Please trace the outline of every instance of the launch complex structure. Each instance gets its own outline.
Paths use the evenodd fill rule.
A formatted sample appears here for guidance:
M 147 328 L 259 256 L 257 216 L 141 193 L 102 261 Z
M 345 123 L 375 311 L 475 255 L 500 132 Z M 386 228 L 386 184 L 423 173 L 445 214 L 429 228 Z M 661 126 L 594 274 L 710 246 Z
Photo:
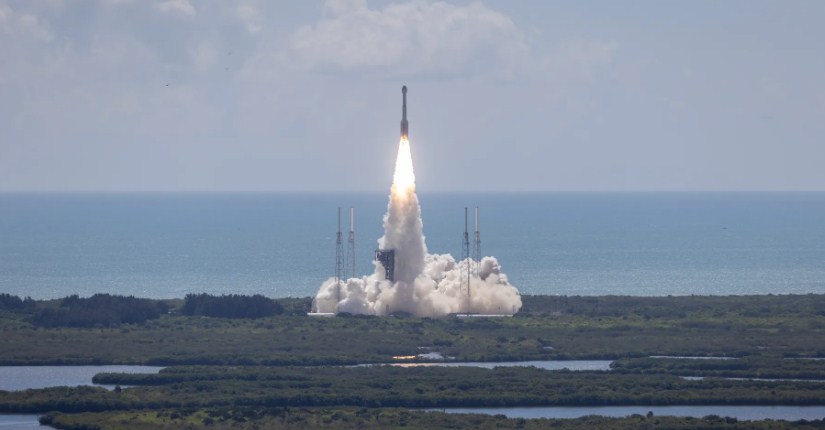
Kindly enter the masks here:
M 466 297 L 462 313 L 456 315 L 460 317 L 479 316 L 502 316 L 500 315 L 484 315 L 473 313 L 471 297 L 472 297 L 471 284 L 473 277 L 480 278 L 481 270 L 481 242 L 479 228 L 479 208 L 475 206 L 475 229 L 472 241 L 473 245 L 471 255 L 471 241 L 468 229 L 468 208 L 464 207 L 464 227 L 462 249 L 462 259 L 458 262 L 461 274 L 460 285 L 460 295 Z M 340 303 L 343 297 L 343 290 L 347 285 L 347 277 L 357 278 L 356 269 L 356 255 L 355 208 L 350 206 L 350 226 L 346 253 L 344 245 L 344 235 L 341 229 L 341 207 L 338 207 L 338 227 L 336 237 L 335 268 L 334 273 L 334 295 L 336 303 Z M 395 270 L 398 265 L 398 254 L 394 248 L 379 248 L 374 251 L 374 261 L 380 264 L 383 271 L 384 279 L 392 283 L 395 282 Z M 407 86 L 402 86 L 402 118 L 400 124 L 400 131 L 402 142 L 408 141 L 409 131 L 406 102 Z M 313 315 L 333 316 L 335 313 L 309 313 Z
M 347 253 L 344 252 L 343 235 L 341 228 L 341 208 L 338 206 L 338 229 L 336 235 L 335 269 L 336 301 L 341 302 L 341 289 L 346 280 L 346 276 L 357 277 L 356 267 L 355 234 L 354 220 L 355 212 L 354 207 L 350 207 L 350 226 Z M 463 235 L 462 258 L 466 270 L 462 270 L 462 285 L 466 285 L 466 316 L 472 315 L 471 304 L 471 279 L 474 274 L 477 278 L 480 274 L 481 244 L 479 228 L 479 208 L 475 206 L 475 226 L 472 257 L 470 253 L 470 237 L 468 229 L 468 207 L 464 207 L 464 231 Z M 374 260 L 380 263 L 384 269 L 385 279 L 394 282 L 395 254 L 394 249 L 376 249 L 374 253 Z M 345 266 L 351 270 L 348 275 L 345 271 Z

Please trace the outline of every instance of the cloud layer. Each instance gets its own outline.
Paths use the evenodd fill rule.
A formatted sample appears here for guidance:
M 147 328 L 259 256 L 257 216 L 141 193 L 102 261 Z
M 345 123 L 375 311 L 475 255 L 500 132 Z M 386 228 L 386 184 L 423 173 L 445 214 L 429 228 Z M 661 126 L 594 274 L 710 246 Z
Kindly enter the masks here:
M 751 5 L 738 0 L 707 5 L 651 3 L 629 7 L 612 3 L 554 2 L 386 0 L 309 2 L 153 0 L 0 0 L 0 190 L 379 190 L 389 176 L 393 154 L 387 145 L 397 135 L 397 88 L 410 85 L 412 135 L 420 150 L 423 190 L 616 190 L 825 189 L 821 165 L 825 138 L 824 29 L 814 18 L 825 15 L 825 2 Z M 362 175 L 339 175 L 344 158 Z
M 330 0 L 326 4 L 323 17 L 316 23 L 299 28 L 292 38 L 291 48 L 304 67 L 339 72 L 370 73 L 380 75 L 404 75 L 465 76 L 469 74 L 512 74 L 527 60 L 529 53 L 526 37 L 510 18 L 477 2 L 464 6 L 418 0 L 391 4 L 379 9 L 371 9 L 365 0 L 355 1 Z

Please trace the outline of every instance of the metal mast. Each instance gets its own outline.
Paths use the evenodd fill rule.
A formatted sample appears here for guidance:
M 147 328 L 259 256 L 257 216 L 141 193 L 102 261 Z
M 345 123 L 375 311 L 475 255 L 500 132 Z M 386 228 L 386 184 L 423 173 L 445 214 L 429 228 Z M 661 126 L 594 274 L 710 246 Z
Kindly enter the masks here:
M 469 314 L 471 306 L 471 294 L 470 290 L 471 270 L 470 247 L 468 229 L 468 209 L 469 208 L 465 207 L 465 228 L 463 238 L 463 258 L 466 262 L 467 278 L 467 309 L 466 313 Z
M 352 269 L 351 277 L 356 277 L 356 269 L 355 246 L 355 241 L 354 218 L 354 208 L 350 206 L 350 227 L 348 244 L 349 246 L 349 257 L 351 264 L 351 271 Z
M 341 208 L 338 206 L 338 227 L 336 239 L 336 261 L 335 272 L 336 294 L 336 311 L 337 309 L 337 305 L 341 299 L 341 285 L 344 261 L 343 263 L 344 255 L 341 227 Z
M 476 275 L 479 276 L 480 272 L 481 248 L 481 244 L 479 230 L 479 209 L 477 205 L 475 208 L 475 221 L 474 252 L 474 258 L 476 262 Z

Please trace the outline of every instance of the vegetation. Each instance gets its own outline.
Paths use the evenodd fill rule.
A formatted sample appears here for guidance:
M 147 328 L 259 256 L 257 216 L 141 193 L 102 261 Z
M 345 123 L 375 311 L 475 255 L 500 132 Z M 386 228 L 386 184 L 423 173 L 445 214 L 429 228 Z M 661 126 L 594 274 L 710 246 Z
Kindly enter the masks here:
M 825 294 L 789 295 L 774 295 L 713 296 L 676 296 L 654 297 L 626 296 L 522 296 L 523 306 L 518 316 L 543 316 L 578 315 L 594 318 L 607 317 L 631 318 L 636 315 L 646 320 L 659 319 L 669 319 L 736 318 L 773 318 L 782 317 L 801 318 L 825 316 Z
M 808 422 L 791 422 L 767 420 L 754 422 L 714 416 L 702 418 L 665 417 L 636 415 L 625 418 L 609 418 L 593 416 L 576 419 L 509 419 L 499 415 L 453 414 L 395 409 L 339 408 L 269 408 L 265 409 L 233 408 L 213 408 L 207 409 L 166 410 L 71 414 L 55 414 L 42 417 L 41 422 L 64 430 L 120 429 L 143 430 L 167 430 L 208 428 L 217 430 L 228 429 L 262 429 L 267 428 L 290 429 L 387 429 L 416 428 L 439 429 L 482 428 L 513 429 L 545 429 L 550 428 L 562 430 L 595 429 L 628 430 L 646 429 L 737 430 L 804 430 L 825 428 L 825 422 L 820 420 Z
M 825 379 L 825 361 L 805 359 L 825 356 L 825 295 L 700 297 L 557 297 L 523 296 L 524 309 L 514 317 L 480 319 L 344 316 L 333 318 L 308 317 L 310 298 L 269 299 L 262 297 L 191 295 L 183 299 L 162 301 L 105 295 L 38 302 L 0 294 L 0 364 L 155 364 L 171 366 L 156 375 L 99 374 L 94 381 L 136 387 L 112 391 L 97 387 L 55 388 L 0 393 L 0 412 L 60 412 L 43 418 L 61 428 L 305 428 L 487 427 L 520 428 L 825 428 L 824 423 L 747 422 L 711 417 L 700 419 L 637 416 L 624 419 L 591 417 L 574 420 L 513 420 L 502 417 L 442 414 L 389 408 L 556 405 L 825 405 L 825 383 L 802 379 Z M 359 367 L 330 367 L 320 366 L 395 362 L 395 356 L 408 356 L 419 362 L 428 351 L 463 361 L 502 361 L 562 359 L 615 359 L 611 372 L 547 371 L 533 368 Z M 649 356 L 693 356 L 737 358 L 698 360 Z M 734 380 L 721 378 L 779 378 L 785 381 Z M 713 377 L 690 381 L 683 376 Z
M 185 302 L 180 311 L 182 315 L 197 316 L 204 316 L 226 318 L 259 318 L 282 314 L 285 310 L 278 302 L 260 295 L 249 296 L 233 295 L 214 296 L 206 294 L 188 294 L 185 298 Z
M 705 359 L 649 358 L 627 358 L 618 360 L 612 363 L 611 367 L 615 372 L 653 374 L 665 374 L 698 377 L 755 378 L 778 379 L 807 379 L 825 381 L 825 360 L 789 359 L 774 355 L 746 357 L 734 360 L 724 359 Z
M 22 299 L 19 297 L 10 295 L 6 293 L 0 293 L 0 310 L 20 310 L 28 308 L 30 309 L 35 306 L 35 301 L 29 297 Z
M 34 324 L 31 317 L 49 309 L 62 309 L 59 302 L 39 302 L 30 310 L 0 312 L 0 364 L 226 364 L 305 365 L 391 362 L 393 356 L 435 351 L 459 360 L 480 361 L 641 358 L 653 355 L 746 357 L 773 354 L 783 357 L 825 357 L 825 315 L 825 295 L 761 296 L 644 298 L 628 297 L 555 297 L 523 296 L 524 310 L 512 318 L 472 319 L 473 320 L 354 316 L 333 318 L 306 317 L 310 302 L 308 298 L 275 300 L 285 311 L 280 315 L 251 319 L 232 319 L 179 315 L 186 302 L 151 301 L 172 311 L 142 322 L 124 323 L 123 315 L 96 321 L 94 328 Z M 664 312 L 671 302 L 672 312 Z
M 309 370 L 304 367 L 253 367 L 199 366 L 168 369 L 158 375 L 98 375 L 95 381 L 113 384 L 139 384 L 143 386 L 116 391 L 93 387 L 53 388 L 0 393 L 0 412 L 24 413 L 54 411 L 71 412 L 164 408 L 337 406 L 426 408 L 453 407 L 664 405 L 825 405 L 825 384 L 813 382 L 774 382 L 718 379 L 692 380 L 666 375 L 640 375 L 588 372 L 551 371 L 527 367 L 512 367 L 489 369 L 470 367 L 404 367 L 387 366 L 365 367 L 319 367 Z
M 61 299 L 59 307 L 38 309 L 29 320 L 35 325 L 46 327 L 80 327 L 117 326 L 123 324 L 141 324 L 151 319 L 155 319 L 169 311 L 163 302 L 132 297 L 115 296 L 107 294 L 96 294 L 88 298 L 81 298 L 75 295 Z

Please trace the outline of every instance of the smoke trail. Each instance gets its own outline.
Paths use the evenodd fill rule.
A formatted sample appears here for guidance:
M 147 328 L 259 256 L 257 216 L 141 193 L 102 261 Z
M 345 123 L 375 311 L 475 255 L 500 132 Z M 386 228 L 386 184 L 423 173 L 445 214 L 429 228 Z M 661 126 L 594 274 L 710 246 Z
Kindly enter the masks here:
M 379 249 L 391 249 L 395 251 L 394 281 L 387 280 L 383 266 L 377 261 L 373 275 L 360 278 L 351 278 L 337 285 L 335 278 L 331 278 L 323 283 L 313 302 L 313 312 L 326 313 L 346 312 L 356 314 L 381 315 L 403 312 L 418 316 L 438 317 L 453 313 L 467 313 L 513 315 L 522 306 L 518 289 L 510 285 L 494 257 L 483 257 L 479 263 L 470 259 L 458 262 L 450 255 L 427 254 L 420 207 L 415 190 L 415 178 L 408 139 L 402 137 L 399 146 L 387 212 L 384 218 L 384 236 L 378 240 Z M 340 288 L 341 302 L 336 302 L 336 290 Z M 467 294 L 468 282 L 471 295 Z

